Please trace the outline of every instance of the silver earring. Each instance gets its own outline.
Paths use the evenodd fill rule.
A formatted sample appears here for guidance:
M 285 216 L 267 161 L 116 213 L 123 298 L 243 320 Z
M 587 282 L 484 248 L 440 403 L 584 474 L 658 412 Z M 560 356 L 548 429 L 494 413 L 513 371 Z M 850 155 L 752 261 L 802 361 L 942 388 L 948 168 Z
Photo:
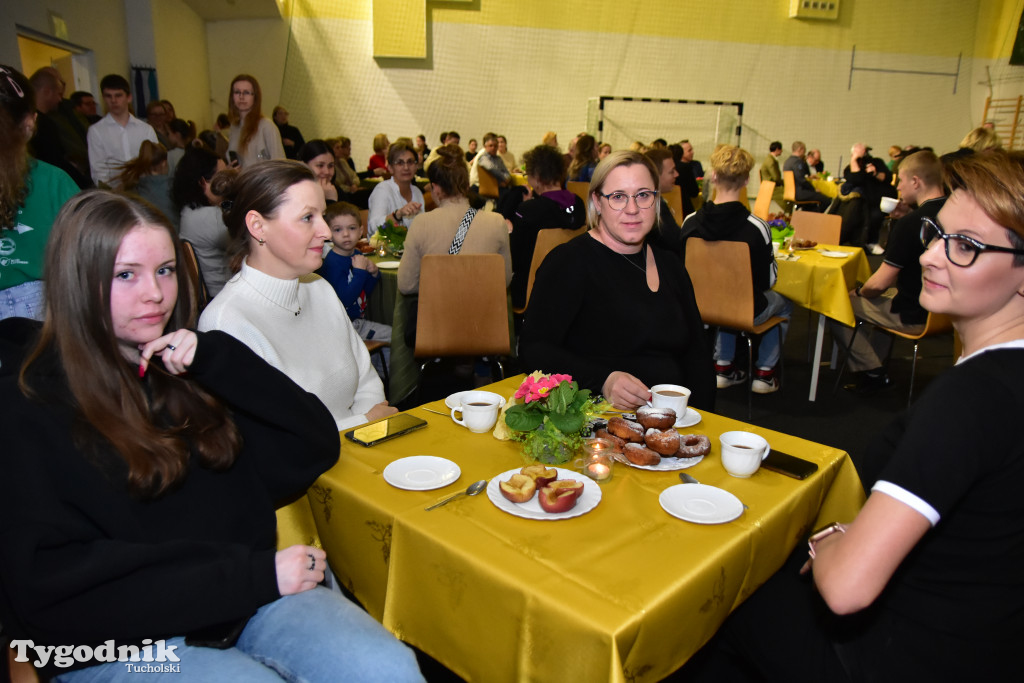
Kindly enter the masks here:
M 265 244 L 266 243 L 265 239 L 262 238 L 258 238 L 258 242 L 261 246 Z

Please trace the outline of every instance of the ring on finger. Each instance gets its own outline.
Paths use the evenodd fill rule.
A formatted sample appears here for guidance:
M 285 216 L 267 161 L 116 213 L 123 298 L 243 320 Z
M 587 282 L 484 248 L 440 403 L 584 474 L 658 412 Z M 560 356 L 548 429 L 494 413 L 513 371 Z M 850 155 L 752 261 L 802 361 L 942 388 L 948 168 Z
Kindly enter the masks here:
M 167 344 L 166 348 L 172 351 L 176 350 L 177 347 L 175 345 L 171 344 Z
M 310 565 L 307 569 L 311 571 L 315 569 L 316 560 L 313 554 L 307 554 L 310 560 Z

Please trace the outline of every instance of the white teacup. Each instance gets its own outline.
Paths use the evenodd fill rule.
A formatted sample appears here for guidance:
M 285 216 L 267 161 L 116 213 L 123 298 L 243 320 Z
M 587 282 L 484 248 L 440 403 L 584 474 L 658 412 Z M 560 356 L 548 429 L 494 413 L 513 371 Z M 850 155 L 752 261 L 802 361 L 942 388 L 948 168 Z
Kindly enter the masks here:
M 729 431 L 720 435 L 721 449 L 721 461 L 723 466 L 731 476 L 742 478 L 747 478 L 754 474 L 759 468 L 763 459 L 768 455 L 770 448 L 768 442 L 762 437 L 754 433 L 742 431 Z
M 882 212 L 887 214 L 892 212 L 898 204 L 898 199 L 890 197 L 882 197 L 880 200 L 880 208 Z
M 677 416 L 677 420 L 681 420 L 686 415 L 688 400 L 692 392 L 687 388 L 679 385 L 669 384 L 661 384 L 651 387 L 651 399 L 648 403 L 653 407 L 658 408 L 665 408 L 672 409 Z
M 495 425 L 500 408 L 503 403 L 502 397 L 495 393 L 483 391 L 470 391 L 463 394 L 461 398 L 461 406 L 452 409 L 451 414 L 453 421 L 475 433 L 483 433 L 491 430 Z M 462 419 L 455 418 L 457 412 L 461 414 Z

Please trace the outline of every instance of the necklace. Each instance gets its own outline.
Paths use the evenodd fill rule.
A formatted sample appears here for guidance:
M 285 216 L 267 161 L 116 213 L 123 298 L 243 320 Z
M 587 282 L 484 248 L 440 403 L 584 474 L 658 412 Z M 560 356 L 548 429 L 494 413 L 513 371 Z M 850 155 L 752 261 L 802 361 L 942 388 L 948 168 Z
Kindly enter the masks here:
M 628 263 L 642 272 L 646 275 L 646 242 L 642 247 L 641 251 L 636 254 L 632 254 L 628 255 L 619 253 L 626 261 Z M 632 259 L 638 255 L 645 265 L 642 267 Z
M 247 280 L 243 275 L 240 279 L 244 282 L 263 298 L 273 304 L 281 308 L 290 312 L 295 316 L 299 316 L 302 311 L 301 304 L 295 312 L 291 309 L 268 297 L 254 285 Z

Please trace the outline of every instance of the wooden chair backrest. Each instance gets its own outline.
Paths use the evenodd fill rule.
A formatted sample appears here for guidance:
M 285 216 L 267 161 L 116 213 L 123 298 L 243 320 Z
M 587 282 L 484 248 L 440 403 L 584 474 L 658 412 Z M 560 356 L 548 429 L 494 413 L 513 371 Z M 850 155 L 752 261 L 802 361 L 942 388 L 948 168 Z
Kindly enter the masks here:
M 485 169 L 478 166 L 478 192 L 480 196 L 494 198 L 499 197 L 499 186 L 497 180 Z
M 422 257 L 421 267 L 414 357 L 433 357 L 497 355 L 508 355 L 511 350 L 508 304 L 504 259 L 499 254 L 433 254 Z
M 681 225 L 685 216 L 683 209 L 681 194 L 681 188 L 675 185 L 672 190 L 662 195 L 678 225 Z
M 361 238 L 367 237 L 368 233 L 368 209 L 360 209 L 361 232 L 360 234 Z
M 763 220 L 767 221 L 770 214 L 770 208 L 774 190 L 776 186 L 774 181 L 768 180 L 761 182 L 752 213 Z
M 785 201 L 796 202 L 795 191 L 796 187 L 795 182 L 795 176 L 793 171 L 788 171 L 783 171 L 783 198 Z
M 832 245 L 839 245 L 841 237 L 842 221 L 841 216 L 834 214 L 826 214 L 808 211 L 794 211 L 791 217 L 791 224 L 794 230 L 794 239 L 807 239 L 815 241 L 819 244 Z
M 529 272 L 524 309 L 528 305 L 530 296 L 535 280 L 536 272 L 546 256 L 556 247 L 569 241 L 582 233 L 586 232 L 588 228 L 585 226 L 576 230 L 555 228 L 539 230 L 533 254 Z
M 929 312 L 926 322 L 924 330 L 917 334 L 912 334 L 893 329 L 885 328 L 890 332 L 898 336 L 911 340 L 917 340 L 926 337 L 946 333 L 953 329 L 951 318 L 945 314 Z M 956 353 L 955 357 L 959 357 L 960 353 Z
M 572 192 L 582 199 L 585 205 L 588 203 L 588 195 L 590 184 L 589 182 L 581 181 L 567 181 L 565 188 Z
M 429 189 L 423 192 L 424 200 L 423 211 L 425 212 L 430 211 L 436 208 L 436 204 L 433 199 L 432 193 Z
M 693 284 L 696 300 L 704 323 L 739 330 L 753 329 L 754 308 L 752 276 L 748 244 L 742 242 L 720 241 L 706 241 L 700 238 L 691 237 L 685 243 L 685 266 Z
M 197 313 L 202 311 L 205 307 L 209 300 L 208 291 L 201 273 L 196 255 L 192 244 L 188 240 L 182 239 L 181 242 L 183 255 L 187 272 L 195 293 L 195 309 Z

